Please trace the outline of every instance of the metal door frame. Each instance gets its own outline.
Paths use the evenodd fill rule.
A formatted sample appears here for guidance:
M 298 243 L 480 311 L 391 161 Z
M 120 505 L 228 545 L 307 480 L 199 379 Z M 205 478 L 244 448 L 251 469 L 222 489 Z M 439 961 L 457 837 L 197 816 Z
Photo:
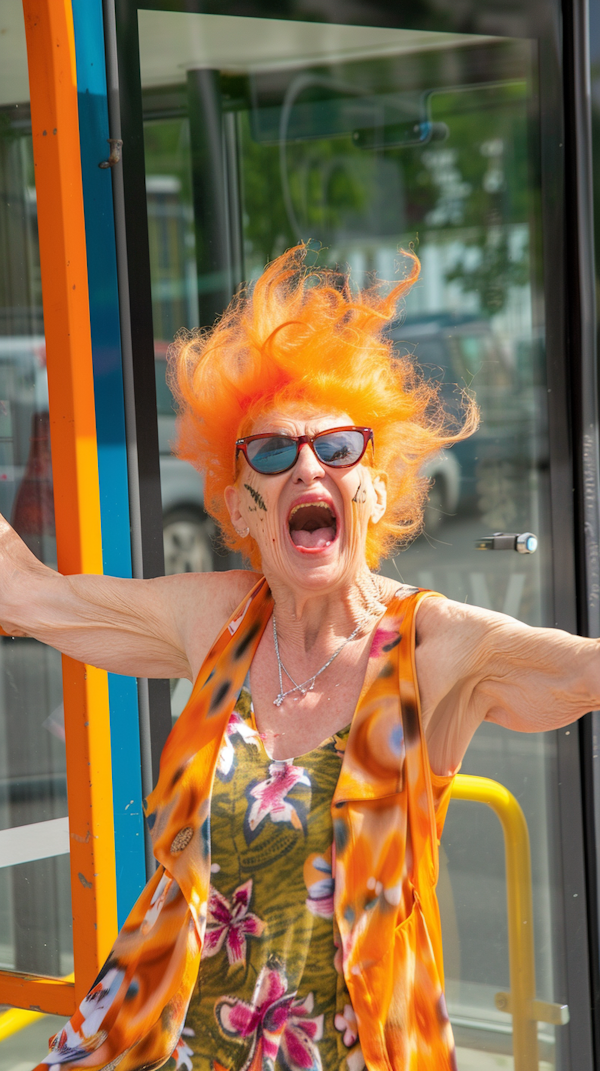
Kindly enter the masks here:
M 575 490 L 577 584 L 579 633 L 595 638 L 600 637 L 600 497 L 598 361 L 593 199 L 589 20 L 588 0 L 564 0 L 564 47 L 567 168 L 566 173 L 566 207 L 567 233 L 575 235 L 576 247 L 574 251 L 569 306 L 569 355 L 573 368 L 573 392 L 572 401 Z M 596 1059 L 600 1053 L 600 961 L 599 840 L 600 774 L 595 768 L 600 711 L 587 714 L 579 725 L 584 830 L 587 870 L 589 953 L 593 1037 Z

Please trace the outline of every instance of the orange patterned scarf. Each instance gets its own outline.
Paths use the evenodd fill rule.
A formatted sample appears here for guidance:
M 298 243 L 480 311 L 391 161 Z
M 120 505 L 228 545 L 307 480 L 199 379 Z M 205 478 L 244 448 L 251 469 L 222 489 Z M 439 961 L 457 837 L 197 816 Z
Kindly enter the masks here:
M 387 656 L 375 682 L 360 695 L 332 805 L 335 842 L 335 918 L 342 946 L 344 974 L 357 1020 L 362 1050 L 368 1071 L 455 1071 L 454 1045 L 443 994 L 441 933 L 435 890 L 437 878 L 437 836 L 430 773 L 420 716 L 414 661 L 414 614 L 420 599 L 430 593 L 415 590 L 392 601 L 375 635 L 375 652 Z M 170 735 L 162 755 L 158 785 L 147 801 L 147 818 L 159 867 L 128 917 L 97 980 L 36 1071 L 65 1064 L 91 1071 L 152 1071 L 176 1053 L 198 971 L 206 921 L 210 879 L 210 800 L 214 774 L 226 726 L 273 607 L 267 583 L 261 578 L 222 631 L 202 666 L 189 702 Z

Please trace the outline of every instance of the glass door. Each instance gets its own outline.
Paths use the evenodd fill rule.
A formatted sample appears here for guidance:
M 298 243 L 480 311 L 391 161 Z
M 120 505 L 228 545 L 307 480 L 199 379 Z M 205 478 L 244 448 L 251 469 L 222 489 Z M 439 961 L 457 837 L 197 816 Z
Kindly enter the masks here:
M 157 397 L 160 485 L 168 569 L 227 567 L 203 508 L 202 487 L 193 469 L 168 454 L 175 415 L 164 377 L 166 347 L 178 328 L 210 327 L 239 285 L 258 277 L 266 262 L 301 240 L 309 242 L 316 263 L 348 266 L 356 286 L 373 273 L 391 281 L 402 268 L 401 248 L 415 248 L 422 261 L 422 276 L 390 330 L 395 346 L 438 382 L 450 410 L 465 389 L 474 392 L 481 408 L 481 428 L 470 440 L 435 459 L 427 470 L 432 486 L 422 536 L 383 564 L 384 574 L 540 625 L 574 627 L 574 596 L 565 594 L 573 560 L 572 535 L 557 523 L 558 476 L 567 458 L 556 453 L 567 423 L 566 393 L 556 389 L 565 367 L 561 338 L 562 264 L 555 252 L 562 184 L 561 162 L 545 138 L 550 116 L 560 129 L 560 69 L 552 69 L 551 28 L 514 20 L 511 32 L 472 13 L 472 33 L 424 9 L 420 25 L 404 25 L 378 7 L 334 21 L 327 3 L 316 4 L 310 22 L 301 17 L 273 18 L 257 6 L 248 17 L 200 5 L 186 12 L 121 1 L 118 10 L 123 136 L 132 140 L 124 168 L 129 247 L 137 250 L 131 306 L 138 321 L 152 315 L 153 335 L 133 342 L 138 392 Z M 564 734 L 514 734 L 484 723 L 471 745 L 462 772 L 487 777 L 507 787 L 523 808 L 530 835 L 537 1000 L 567 1007 L 553 1023 L 536 1022 L 541 1069 L 590 1068 L 585 921 L 580 807 L 576 742 Z M 440 885 L 448 998 L 461 1071 L 514 1067 L 511 1016 L 498 995 L 510 990 L 507 886 L 501 825 L 491 810 L 471 800 L 452 803 L 443 839 Z M 479 548 L 497 532 L 536 535 L 536 554 Z M 179 683 L 172 694 L 172 716 L 179 715 L 188 693 Z M 578 939 L 579 975 L 570 967 L 573 941 Z M 572 842 L 564 844 L 565 814 L 571 816 Z M 173 551 L 187 540 L 188 555 Z M 569 788 L 559 784 L 570 769 Z
M 0 969 L 60 977 L 73 971 L 69 866 L 69 851 L 61 665 L 59 653 L 33 639 L 2 637 L 0 641 Z M 39 558 L 56 569 L 56 546 L 49 430 L 48 398 L 27 64 L 22 4 L 9 0 L 3 12 L 5 32 L 0 36 L 0 318 L 0 510 Z

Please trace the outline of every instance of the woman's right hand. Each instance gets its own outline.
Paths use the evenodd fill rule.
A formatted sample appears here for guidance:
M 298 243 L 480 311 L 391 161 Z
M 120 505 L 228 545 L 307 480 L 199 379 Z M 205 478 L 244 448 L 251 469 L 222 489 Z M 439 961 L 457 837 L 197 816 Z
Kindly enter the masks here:
M 34 637 L 81 661 L 116 673 L 151 678 L 184 677 L 194 679 L 215 638 L 235 608 L 256 581 L 256 574 L 239 570 L 224 573 L 184 574 L 145 580 L 125 579 L 96 575 L 63 575 L 42 564 L 31 552 L 4 518 L 0 514 L 0 624 L 8 635 Z

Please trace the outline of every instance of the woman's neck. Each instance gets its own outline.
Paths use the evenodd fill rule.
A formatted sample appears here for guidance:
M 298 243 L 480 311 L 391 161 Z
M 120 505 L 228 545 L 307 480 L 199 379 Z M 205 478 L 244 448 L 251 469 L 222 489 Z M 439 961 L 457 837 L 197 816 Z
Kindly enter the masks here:
M 368 633 L 385 611 L 390 594 L 388 582 L 372 573 L 366 568 L 349 584 L 323 594 L 296 590 L 278 581 L 273 581 L 270 586 L 274 601 L 274 612 L 280 641 L 286 651 L 299 657 L 309 656 L 316 648 L 325 656 L 329 654 L 360 625 L 364 625 L 364 631 Z

